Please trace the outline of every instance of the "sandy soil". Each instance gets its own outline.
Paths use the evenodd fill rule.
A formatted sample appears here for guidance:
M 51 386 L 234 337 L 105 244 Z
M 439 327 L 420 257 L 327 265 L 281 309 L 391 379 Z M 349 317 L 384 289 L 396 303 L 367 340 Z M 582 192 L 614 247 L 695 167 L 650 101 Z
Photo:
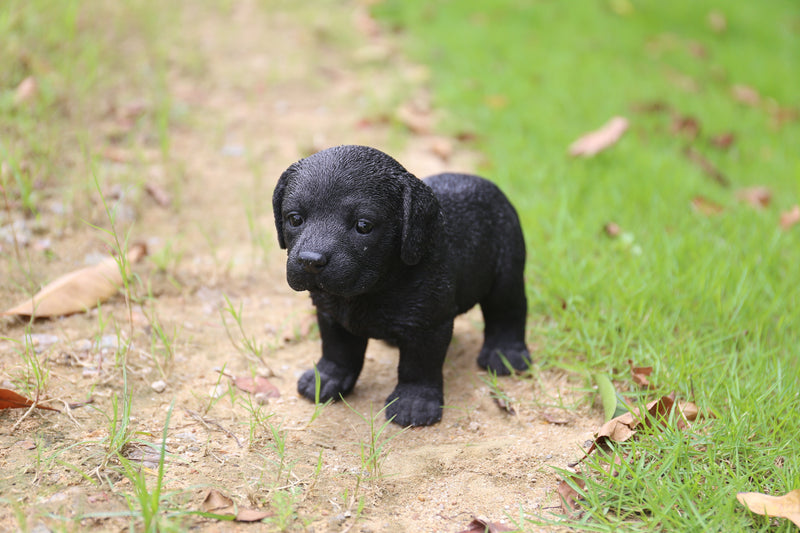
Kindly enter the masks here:
M 390 39 L 373 26 L 354 2 L 334 13 L 282 13 L 256 8 L 255 2 L 238 2 L 225 14 L 198 7 L 184 11 L 177 43 L 192 50 L 194 69 L 178 61 L 168 80 L 175 108 L 186 110 L 171 131 L 171 159 L 166 165 L 156 157 L 106 158 L 100 173 L 138 178 L 119 182 L 119 232 L 130 230 L 132 240 L 148 242 L 152 257 L 165 257 L 166 272 L 145 259 L 134 270 L 152 295 L 129 309 L 121 294 L 96 311 L 35 323 L 31 331 L 49 374 L 46 394 L 72 403 L 93 397 L 94 405 L 72 410 L 72 415 L 35 411 L 12 431 L 23 410 L 0 411 L 0 500 L 20 502 L 17 506 L 0 503 L 0 530 L 14 530 L 23 516 L 35 531 L 89 529 L 116 531 L 127 528 L 127 518 L 74 518 L 85 513 L 127 510 L 124 495 L 133 493 L 131 482 L 119 474 L 115 457 L 104 462 L 113 397 L 122 394 L 122 373 L 115 361 L 121 345 L 132 342 L 127 357 L 133 406 L 130 423 L 138 443 L 122 450 L 153 482 L 158 443 L 171 406 L 166 473 L 167 507 L 198 510 L 208 490 L 214 487 L 241 505 L 274 513 L 261 524 L 224 523 L 190 516 L 183 523 L 196 530 L 431 531 L 464 531 L 474 515 L 498 522 L 559 512 L 554 467 L 566 467 L 602 420 L 564 374 L 534 370 L 535 379 L 501 378 L 498 385 L 513 402 L 516 415 L 499 407 L 475 362 L 481 340 L 480 313 L 475 310 L 459 318 L 445 368 L 447 410 L 440 425 L 404 430 L 391 424 L 376 441 L 385 444 L 378 472 L 367 472 L 361 458 L 362 446 L 370 442 L 369 413 L 378 411 L 395 383 L 396 350 L 377 341 L 369 344 L 365 369 L 348 403 L 329 404 L 312 423 L 315 407 L 295 393 L 296 378 L 318 358 L 320 349 L 308 296 L 290 291 L 283 273 L 284 254 L 276 245 L 271 208 L 272 187 L 285 166 L 311 151 L 335 144 L 370 144 L 391 153 L 417 176 L 444 170 L 476 171 L 478 158 L 458 141 L 434 136 L 427 127 L 439 114 L 427 103 L 425 69 L 405 62 Z M 100 231 L 78 224 L 51 235 L 47 253 L 35 250 L 35 238 L 28 246 L 31 284 L 41 284 L 108 251 Z M 0 378 L 4 388 L 16 388 L 25 371 L 18 342 L 25 336 L 25 323 L 7 318 L 1 321 Z M 230 375 L 265 374 L 281 393 L 263 405 L 216 374 L 223 366 Z M 8 262 L 1 272 L 17 283 L 1 286 L 0 301 L 4 309 L 27 295 L 18 285 L 24 276 Z M 226 297 L 241 314 L 243 332 L 264 348 L 261 359 L 236 348 L 243 338 L 227 308 Z M 142 191 L 147 182 L 172 193 L 172 203 L 164 208 Z M 154 317 L 173 340 L 170 358 L 154 334 Z M 140 156 L 159 152 L 152 139 L 142 139 L 141 146 L 123 148 Z M 284 466 L 281 461 L 269 425 L 280 428 L 285 438 Z M 409 132 L 400 134 L 387 122 L 406 122 Z M 112 141 L 100 137 L 98 150 L 114 149 Z M 160 394 L 151 385 L 161 379 L 167 386 Z M 58 214 L 43 214 L 44 228 Z M 98 197 L 91 202 L 101 223 Z

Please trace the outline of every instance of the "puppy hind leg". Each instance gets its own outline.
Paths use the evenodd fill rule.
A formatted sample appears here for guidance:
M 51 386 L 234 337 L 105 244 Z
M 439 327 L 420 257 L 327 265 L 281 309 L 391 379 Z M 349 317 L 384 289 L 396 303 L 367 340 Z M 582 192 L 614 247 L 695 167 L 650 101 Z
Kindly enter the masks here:
M 336 400 L 350 392 L 353 388 L 363 367 L 364 357 L 368 339 L 350 333 L 324 313 L 318 312 L 317 316 L 322 342 L 322 356 L 316 365 L 316 369 L 307 370 L 298 381 L 298 393 L 312 401 L 324 402 L 331 399 Z M 317 375 L 319 380 L 319 393 L 317 399 Z
M 480 304 L 485 324 L 483 345 L 478 360 L 478 366 L 493 371 L 499 375 L 508 375 L 511 371 L 508 367 L 520 371 L 528 369 L 531 363 L 531 357 L 525 342 L 525 330 L 527 314 L 527 300 L 525 294 L 523 277 L 520 271 L 518 275 L 499 280 L 492 291 Z

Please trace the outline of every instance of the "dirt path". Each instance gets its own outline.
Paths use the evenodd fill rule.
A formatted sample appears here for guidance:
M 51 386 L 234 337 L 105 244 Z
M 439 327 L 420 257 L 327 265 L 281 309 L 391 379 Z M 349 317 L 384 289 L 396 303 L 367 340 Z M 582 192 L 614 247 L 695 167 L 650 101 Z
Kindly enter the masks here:
M 419 177 L 440 170 L 474 170 L 477 158 L 457 143 L 424 132 L 432 114 L 426 108 L 424 69 L 405 63 L 385 36 L 375 33 L 357 4 L 301 13 L 270 12 L 255 2 L 236 2 L 225 15 L 192 5 L 183 11 L 180 43 L 192 49 L 194 69 L 175 68 L 168 79 L 176 108 L 186 109 L 189 118 L 178 122 L 171 132 L 172 164 L 148 178 L 175 194 L 172 206 L 163 209 L 144 195 L 135 210 L 132 239 L 149 241 L 151 252 L 165 258 L 166 273 L 142 263 L 136 270 L 151 288 L 152 298 L 134 309 L 132 327 L 121 296 L 96 312 L 36 323 L 34 333 L 55 336 L 41 346 L 51 370 L 47 394 L 78 402 L 90 389 L 98 409 L 74 409 L 73 420 L 51 413 L 33 414 L 11 433 L 20 412 L 0 412 L 0 485 L 3 499 L 19 500 L 31 527 L 40 522 L 56 527 L 85 512 L 126 510 L 123 494 L 132 494 L 131 481 L 102 466 L 113 396 L 122 392 L 121 374 L 113 354 L 133 330 L 133 347 L 127 355 L 134 404 L 130 422 L 139 440 L 157 444 L 171 404 L 166 483 L 170 506 L 197 510 L 209 488 L 217 488 L 241 505 L 273 511 L 270 525 L 223 524 L 227 530 L 402 531 L 461 531 L 475 514 L 499 521 L 525 513 L 546 515 L 557 504 L 555 467 L 566 467 L 600 422 L 596 412 L 573 406 L 580 400 L 565 376 L 544 372 L 537 380 L 501 379 L 498 386 L 514 401 L 516 416 L 499 408 L 475 363 L 481 340 L 480 314 L 474 311 L 459 319 L 445 369 L 447 405 L 442 423 L 406 431 L 391 425 L 375 442 L 384 445 L 378 476 L 369 472 L 361 454 L 370 444 L 370 425 L 358 415 L 378 411 L 395 383 L 396 350 L 379 343 L 369 344 L 364 372 L 348 404 L 329 405 L 311 424 L 315 406 L 296 396 L 296 378 L 320 356 L 308 296 L 292 292 L 284 281 L 284 253 L 277 249 L 271 211 L 271 189 L 283 169 L 304 154 L 333 144 L 369 144 L 390 152 Z M 281 394 L 264 405 L 222 381 L 223 396 L 213 399 L 219 378 L 214 369 L 224 367 L 232 375 L 266 374 Z M 63 236 L 53 244 L 57 256 L 77 261 L 91 243 L 102 252 L 96 230 Z M 0 343 L 0 378 L 8 387 L 21 371 L 16 344 Z M 418 132 L 400 135 L 386 123 L 387 114 L 403 106 L 424 111 L 408 121 Z M 243 340 L 225 298 L 241 313 L 242 331 L 264 349 L 261 360 L 232 344 Z M 153 447 L 138 445 L 126 447 L 127 456 L 152 468 Z M 81 525 L 116 531 L 127 523 L 124 518 L 84 520 Z M 152 331 L 155 316 L 172 338 L 170 358 Z M 0 530 L 14 530 L 17 520 L 11 507 L 0 503 Z M 1 323 L 7 337 L 22 340 L 25 326 L 8 320 Z M 219 531 L 218 521 L 189 518 L 202 531 Z M 42 267 L 50 277 L 72 267 L 53 264 Z M 282 451 L 270 425 L 283 435 L 286 450 Z M 163 379 L 167 389 L 157 394 L 150 385 Z M 3 298 L 18 299 L 21 294 L 3 288 Z M 162 377 L 155 362 L 160 356 L 166 371 Z M 87 348 L 98 337 L 107 345 Z M 76 471 L 91 472 L 92 484 Z

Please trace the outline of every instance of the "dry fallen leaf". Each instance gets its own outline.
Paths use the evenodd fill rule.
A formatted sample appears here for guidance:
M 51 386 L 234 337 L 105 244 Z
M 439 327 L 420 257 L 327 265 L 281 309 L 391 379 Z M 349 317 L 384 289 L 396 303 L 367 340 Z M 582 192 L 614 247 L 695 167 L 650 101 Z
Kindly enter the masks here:
M 432 129 L 432 118 L 430 113 L 426 110 L 420 109 L 416 106 L 412 104 L 404 104 L 398 108 L 396 113 L 397 119 L 413 133 L 422 135 L 430 133 Z
M 676 115 L 672 118 L 671 130 L 671 134 L 684 137 L 690 140 L 696 139 L 700 132 L 700 125 L 699 120 L 692 116 Z
M 591 157 L 615 144 L 621 137 L 628 128 L 629 124 L 628 119 L 618 116 L 614 117 L 599 129 L 588 133 L 582 136 L 572 143 L 569 148 L 569 155 L 576 156 Z
M 271 512 L 242 508 L 237 508 L 233 500 L 217 490 L 213 489 L 209 491 L 201 505 L 203 512 L 226 516 L 235 516 L 234 520 L 238 522 L 253 522 L 262 520 L 267 517 L 272 515 Z
M 722 150 L 726 150 L 730 148 L 734 143 L 736 139 L 736 135 L 732 132 L 726 132 L 714 136 L 710 138 L 711 145 Z
M 567 425 L 570 423 L 569 420 L 557 418 L 545 412 L 541 414 L 542 417 L 547 423 L 555 425 Z
M 702 196 L 698 196 L 692 199 L 691 204 L 693 209 L 698 212 L 705 215 L 715 215 L 721 213 L 724 208 L 720 205 Z
M 567 515 L 571 514 L 577 507 L 576 500 L 579 494 L 566 480 L 562 479 L 558 484 L 557 491 L 560 497 L 562 511 Z M 572 480 L 581 490 L 585 489 L 585 481 L 576 476 L 572 476 Z
M 704 172 L 707 175 L 723 187 L 729 187 L 729 181 L 723 173 L 698 151 L 691 147 L 686 147 L 683 154 L 692 162 L 701 168 Z
M 255 522 L 260 521 L 267 517 L 272 516 L 272 512 L 258 510 L 245 508 L 240 508 L 236 516 L 235 521 L 238 522 Z
M 150 196 L 159 206 L 164 207 L 168 207 L 171 203 L 171 198 L 164 188 L 155 183 L 149 182 L 145 186 L 145 190 Z
M 97 264 L 71 272 L 60 277 L 45 286 L 31 298 L 2 313 L 4 315 L 29 316 L 39 318 L 60 316 L 84 311 L 113 296 L 124 282 L 115 257 L 109 257 Z M 131 247 L 127 255 L 128 263 L 135 263 L 146 254 L 146 245 L 137 243 Z
M 688 428 L 688 423 L 698 419 L 698 410 L 696 405 L 690 402 L 675 402 L 674 393 L 645 404 L 647 416 L 640 417 L 640 409 L 636 408 L 613 419 L 603 425 L 596 434 L 595 440 L 587 451 L 587 455 L 591 454 L 596 448 L 603 445 L 606 441 L 623 442 L 631 438 L 636 432 L 638 428 L 649 426 L 652 422 L 656 421 L 665 426 L 672 410 L 677 410 L 676 427 L 682 429 Z
M 372 16 L 369 9 L 366 5 L 359 4 L 353 12 L 353 22 L 355 27 L 364 35 L 371 38 L 379 36 L 381 31 L 381 26 Z
M 430 151 L 444 162 L 448 162 L 452 155 L 453 151 L 453 146 L 451 142 L 447 139 L 443 138 L 439 138 L 433 140 L 430 144 Z
M 772 193 L 769 188 L 762 186 L 756 186 L 742 189 L 740 189 L 736 194 L 737 199 L 759 209 L 768 207 L 771 201 Z
M 620 235 L 621 229 L 619 225 L 613 222 L 609 222 L 604 226 L 604 230 L 607 236 L 612 237 L 616 237 Z
M 201 505 L 202 510 L 205 512 L 214 512 L 222 509 L 226 509 L 233 506 L 233 500 L 220 492 L 213 489 L 209 491 Z
M 502 94 L 493 94 L 485 97 L 484 101 L 489 108 L 494 110 L 498 110 L 506 108 L 509 104 L 508 97 Z
M 507 400 L 498 396 L 493 396 L 493 399 L 496 405 L 502 410 L 511 415 L 516 415 L 517 413 L 515 407 Z
M 629 359 L 628 363 L 630 367 L 633 382 L 642 387 L 649 388 L 650 384 L 648 377 L 653 371 L 653 367 L 634 367 L 633 361 Z
M 506 525 L 494 522 L 490 522 L 483 518 L 473 517 L 473 520 L 468 524 L 468 528 L 458 533 L 492 533 L 512 531 L 514 529 Z
M 267 378 L 260 376 L 256 376 L 255 379 L 249 376 L 240 376 L 231 378 L 234 384 L 239 389 L 252 394 L 262 394 L 268 397 L 277 398 L 281 395 L 279 391 Z
M 797 121 L 800 117 L 800 110 L 793 108 L 779 107 L 770 110 L 771 126 L 776 129 L 781 128 L 784 124 L 784 123 Z
M 737 500 L 751 511 L 758 514 L 778 518 L 783 518 L 791 520 L 796 526 L 800 527 L 800 489 L 796 489 L 782 496 L 777 497 L 755 492 L 745 492 L 737 494 Z
M 789 229 L 800 221 L 800 205 L 796 205 L 789 211 L 783 212 L 780 216 L 780 226 L 785 230 Z
M 731 87 L 731 94 L 735 100 L 740 103 L 751 106 L 758 106 L 761 102 L 761 98 L 758 92 L 753 88 L 742 84 L 738 84 Z
M 724 14 L 719 11 L 715 10 L 708 13 L 707 22 L 712 31 L 716 33 L 723 33 L 727 28 L 727 20 Z
M 15 392 L 8 389 L 0 389 L 0 410 L 18 408 L 27 408 L 33 406 L 34 402 Z M 57 409 L 39 404 L 36 404 L 36 408 L 46 410 L 59 411 Z
M 36 79 L 32 76 L 27 76 L 17 87 L 14 96 L 14 104 L 19 105 L 28 102 L 38 93 L 38 85 Z
M 663 113 L 671 110 L 671 106 L 667 102 L 657 100 L 653 101 L 639 102 L 633 104 L 630 106 L 631 110 L 637 113 Z

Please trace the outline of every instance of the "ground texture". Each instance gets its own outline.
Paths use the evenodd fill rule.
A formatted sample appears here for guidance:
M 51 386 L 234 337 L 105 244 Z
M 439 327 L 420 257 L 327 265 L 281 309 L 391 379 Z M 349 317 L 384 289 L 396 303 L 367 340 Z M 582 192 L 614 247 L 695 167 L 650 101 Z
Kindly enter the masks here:
M 458 140 L 437 137 L 428 125 L 441 113 L 426 100 L 426 70 L 402 60 L 389 37 L 371 24 L 362 7 L 352 4 L 335 16 L 274 12 L 241 1 L 224 13 L 198 8 L 181 12 L 179 45 L 192 49 L 194 68 L 170 68 L 166 80 L 177 117 L 170 131 L 169 163 L 164 163 L 152 138 L 120 148 L 104 133 L 120 120 L 120 113 L 108 114 L 105 122 L 89 125 L 102 157 L 97 172 L 108 177 L 101 189 L 114 213 L 117 233 L 148 244 L 150 255 L 132 267 L 136 275 L 131 306 L 121 293 L 98 310 L 32 324 L 6 317 L 0 323 L 0 382 L 14 390 L 29 372 L 19 353 L 28 330 L 43 368 L 49 369 L 45 395 L 68 402 L 95 401 L 68 414 L 38 410 L 16 425 L 24 410 L 0 411 L 0 487 L 4 503 L 0 505 L 0 529 L 118 530 L 141 521 L 124 516 L 79 518 L 89 513 L 126 511 L 135 487 L 114 456 L 109 457 L 114 398 L 125 398 L 120 360 L 124 354 L 131 397 L 130 429 L 137 433 L 121 451 L 133 464 L 143 466 L 148 485 L 153 486 L 162 432 L 170 410 L 162 510 L 199 511 L 209 489 L 217 489 L 241 506 L 269 511 L 270 516 L 257 526 L 192 516 L 174 519 L 195 530 L 456 531 L 465 530 L 474 515 L 509 524 L 523 516 L 560 514 L 555 470 L 577 459 L 602 416 L 564 374 L 534 371 L 536 379 L 500 378 L 498 387 L 488 385 L 475 362 L 482 338 L 480 313 L 475 310 L 459 318 L 445 368 L 447 410 L 440 425 L 403 431 L 392 424 L 376 437 L 370 437 L 370 413 L 377 413 L 395 383 L 396 349 L 374 341 L 368 346 L 366 368 L 347 403 L 330 404 L 315 417 L 315 406 L 296 395 L 296 378 L 319 358 L 320 346 L 308 295 L 291 292 L 284 278 L 285 253 L 277 248 L 271 210 L 271 189 L 284 167 L 312 151 L 336 144 L 369 144 L 388 151 L 419 177 L 441 170 L 476 171 L 479 159 Z M 108 253 L 109 235 L 84 223 L 61 223 L 56 209 L 42 213 L 26 249 L 28 282 L 10 260 L 1 273 L 16 283 L 1 285 L 0 300 L 4 309 L 27 297 L 23 287 L 42 284 Z M 235 376 L 265 375 L 281 396 L 267 399 L 239 390 L 216 370 Z M 87 185 L 84 204 L 94 206 L 91 214 L 70 214 L 109 229 L 98 191 Z M 383 447 L 376 465 L 363 458 L 372 442 Z M 498 389 L 510 399 L 513 415 L 491 397 Z M 144 185 L 171 194 L 162 206 Z M 121 95 L 120 107 L 136 101 L 136 95 Z M 384 417 L 376 415 L 374 429 L 381 429 Z M 13 247 L 6 242 L 2 253 L 9 258 Z M 535 358 L 537 339 L 528 338 Z M 113 181 L 113 175 L 138 177 Z

